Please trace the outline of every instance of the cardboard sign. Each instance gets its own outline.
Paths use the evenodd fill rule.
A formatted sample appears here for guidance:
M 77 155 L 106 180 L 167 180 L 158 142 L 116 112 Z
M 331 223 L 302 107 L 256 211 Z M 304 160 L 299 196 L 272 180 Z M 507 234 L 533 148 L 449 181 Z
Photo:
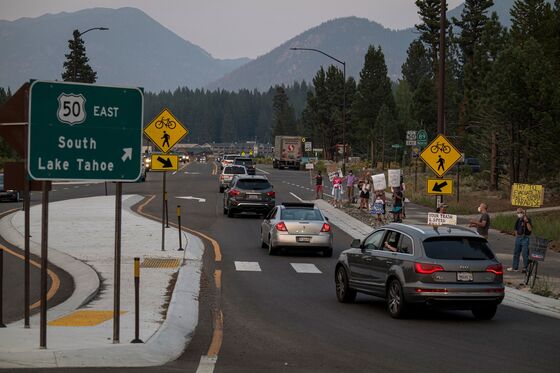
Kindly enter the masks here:
M 376 191 L 381 191 L 386 189 L 387 187 L 386 181 L 385 174 L 378 174 L 372 176 L 372 180 L 375 192 Z
M 313 170 L 314 168 L 314 164 L 312 163 L 306 163 L 305 165 L 305 169 L 308 170 Z
M 542 185 L 538 185 L 522 184 L 514 183 L 512 186 L 511 199 L 511 203 L 513 206 L 530 207 L 539 207 L 543 204 L 544 198 L 544 189 Z
M 388 172 L 389 186 L 392 187 L 400 187 L 400 182 L 401 170 L 399 169 L 389 169 Z
M 428 219 L 427 224 L 430 225 L 434 226 L 445 225 L 456 225 L 457 223 L 457 215 L 447 214 L 432 213 L 428 213 Z

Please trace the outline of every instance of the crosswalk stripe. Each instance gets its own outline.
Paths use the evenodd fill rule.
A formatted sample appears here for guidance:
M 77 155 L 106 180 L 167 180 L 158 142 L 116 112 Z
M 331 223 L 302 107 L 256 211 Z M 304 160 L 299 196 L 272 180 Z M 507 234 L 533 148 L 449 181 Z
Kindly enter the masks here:
M 261 270 L 260 266 L 258 262 L 234 261 L 235 265 L 237 271 L 247 271 L 260 272 Z
M 313 273 L 318 274 L 322 273 L 314 264 L 306 263 L 290 263 L 296 272 L 301 273 Z

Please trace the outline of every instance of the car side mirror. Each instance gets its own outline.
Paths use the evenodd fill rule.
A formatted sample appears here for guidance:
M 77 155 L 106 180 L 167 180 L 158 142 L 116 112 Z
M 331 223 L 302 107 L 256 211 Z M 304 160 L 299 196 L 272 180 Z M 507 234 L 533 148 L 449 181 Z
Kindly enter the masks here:
M 351 248 L 361 248 L 361 240 L 359 239 L 353 239 L 353 241 L 351 243 Z

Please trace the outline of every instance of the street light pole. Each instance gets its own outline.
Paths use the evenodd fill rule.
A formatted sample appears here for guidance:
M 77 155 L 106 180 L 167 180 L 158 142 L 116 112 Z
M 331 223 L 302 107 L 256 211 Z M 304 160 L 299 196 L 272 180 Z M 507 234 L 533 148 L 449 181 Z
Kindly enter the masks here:
M 342 170 L 344 174 L 346 171 L 346 143 L 345 139 L 346 119 L 346 65 L 345 61 L 342 61 L 320 50 L 312 48 L 305 48 L 293 47 L 289 50 L 295 50 L 312 51 L 320 53 L 326 56 L 339 63 L 343 66 L 343 108 L 342 139 L 343 144 L 342 149 L 342 156 L 343 160 L 342 165 Z
M 95 27 L 85 30 L 87 31 L 81 32 L 77 29 L 73 31 L 73 35 L 75 44 L 77 44 L 77 39 L 86 33 L 93 30 L 103 30 L 101 31 L 109 30 L 109 28 L 105 27 Z M 74 62 L 73 81 L 75 82 L 77 78 L 77 57 L 78 56 L 74 55 Z

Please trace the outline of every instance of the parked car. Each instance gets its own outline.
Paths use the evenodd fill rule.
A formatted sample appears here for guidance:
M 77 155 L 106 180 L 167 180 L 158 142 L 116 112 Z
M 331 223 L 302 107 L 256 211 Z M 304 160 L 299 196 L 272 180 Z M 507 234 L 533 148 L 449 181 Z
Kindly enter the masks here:
M 21 200 L 21 194 L 19 191 L 13 190 L 5 190 L 4 185 L 4 173 L 0 174 L 0 201 L 8 201 L 17 202 Z
M 461 167 L 470 169 L 471 173 L 476 173 L 480 172 L 480 163 L 478 158 L 470 158 L 468 157 L 463 160 L 465 161 L 461 163 Z
M 390 224 L 376 230 L 363 240 L 354 240 L 350 249 L 343 251 L 339 257 L 335 272 L 336 295 L 340 302 L 353 302 L 358 292 L 386 298 L 389 314 L 395 318 L 404 317 L 412 304 L 416 304 L 455 309 L 470 310 L 477 319 L 492 319 L 504 297 L 503 272 L 502 265 L 496 258 L 485 239 L 473 231 L 457 226 L 442 226 L 438 228 L 416 225 Z
M 228 155 L 224 155 L 221 160 L 221 169 L 228 165 L 232 165 L 235 159 L 241 156 L 240 154 L 226 154 Z
M 230 187 L 224 194 L 223 211 L 228 217 L 232 217 L 236 214 L 245 212 L 256 213 L 265 216 L 275 207 L 275 193 L 272 186 L 266 177 L 258 175 L 236 175 Z M 231 167 L 241 167 L 239 166 L 228 166 Z
M 234 175 L 248 175 L 246 168 L 243 166 L 237 166 L 231 165 L 233 166 L 226 166 L 222 171 L 219 178 L 219 189 L 220 193 L 223 193 L 225 189 L 229 187 Z
M 233 164 L 237 165 L 241 165 L 246 167 L 249 175 L 255 175 L 256 173 L 256 168 L 252 158 L 246 157 L 239 157 L 234 160 Z
M 283 248 L 303 250 L 311 250 L 321 252 L 326 257 L 331 257 L 333 250 L 333 239 L 332 230 L 327 218 L 323 214 L 319 208 L 312 203 L 283 203 L 272 210 L 265 218 L 261 225 L 261 246 L 264 248 L 268 247 L 269 255 L 275 255 Z

